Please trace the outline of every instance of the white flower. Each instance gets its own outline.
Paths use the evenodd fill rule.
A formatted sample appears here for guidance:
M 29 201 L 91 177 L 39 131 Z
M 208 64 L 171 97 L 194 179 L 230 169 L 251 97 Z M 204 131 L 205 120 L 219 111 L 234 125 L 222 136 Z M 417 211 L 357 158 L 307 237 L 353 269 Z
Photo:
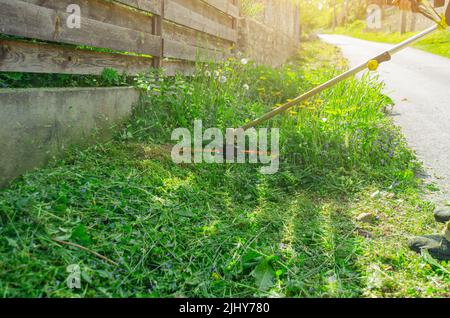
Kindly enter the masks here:
M 247 92 L 250 88 L 248 84 L 244 84 L 243 86 L 244 90 L 247 90 Z
M 332 284 L 337 282 L 337 277 L 335 276 L 332 276 L 328 277 L 328 281 L 331 285 Z
M 322 118 L 322 120 L 325 124 L 328 120 L 327 118 Z
M 247 65 L 249 61 L 247 58 L 242 58 L 241 61 L 242 66 L 243 65 Z
M 205 76 L 207 77 L 211 77 L 211 75 L 212 75 L 210 71 L 205 71 Z
M 222 76 L 219 78 L 219 82 L 223 84 L 227 82 L 227 78 L 225 76 Z
M 219 77 L 220 73 L 220 72 L 216 70 L 215 72 L 214 70 L 214 77 L 217 77 L 215 78 Z

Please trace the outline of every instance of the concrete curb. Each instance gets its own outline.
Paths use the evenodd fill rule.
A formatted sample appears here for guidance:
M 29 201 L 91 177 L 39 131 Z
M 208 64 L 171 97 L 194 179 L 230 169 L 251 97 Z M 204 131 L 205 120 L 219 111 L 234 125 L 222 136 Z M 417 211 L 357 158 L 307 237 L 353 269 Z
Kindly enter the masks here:
M 139 92 L 132 87 L 115 87 L 111 88 L 53 88 L 31 89 L 0 89 L 0 187 L 5 186 L 11 180 L 32 169 L 43 166 L 54 156 L 61 156 L 70 145 L 85 146 L 97 141 L 105 141 L 111 137 L 114 126 L 120 125 L 132 114 L 133 105 L 139 100 Z

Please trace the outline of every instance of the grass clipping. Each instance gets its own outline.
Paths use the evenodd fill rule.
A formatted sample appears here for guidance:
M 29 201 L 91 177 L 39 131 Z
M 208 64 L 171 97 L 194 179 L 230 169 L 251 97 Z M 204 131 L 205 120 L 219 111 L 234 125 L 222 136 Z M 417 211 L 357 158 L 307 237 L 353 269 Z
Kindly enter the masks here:
M 65 158 L 24 176 L 0 192 L 0 294 L 5 297 L 364 297 L 449 296 L 449 263 L 435 264 L 407 250 L 406 241 L 410 235 L 435 232 L 431 204 L 418 199 L 419 186 L 414 174 L 419 166 L 386 112 L 392 101 L 381 93 L 382 85 L 372 78 L 347 81 L 272 121 L 270 125 L 281 128 L 281 148 L 284 155 L 279 173 L 271 176 L 260 175 L 255 165 L 174 165 L 162 145 L 169 143 L 172 128 L 191 127 L 193 119 L 202 119 L 205 126 L 235 127 L 341 72 L 346 66 L 337 49 L 319 42 L 306 43 L 295 59 L 278 69 L 257 66 L 246 60 L 232 59 L 220 65 L 202 65 L 192 79 L 179 76 L 169 78 L 152 72 L 136 78 L 136 85 L 145 92 L 133 118 L 119 131 L 113 141 L 83 150 L 74 150 Z M 81 270 L 81 289 L 69 289 L 66 284 L 67 266 L 77 263 Z M 53 240 L 70 243 L 58 247 Z

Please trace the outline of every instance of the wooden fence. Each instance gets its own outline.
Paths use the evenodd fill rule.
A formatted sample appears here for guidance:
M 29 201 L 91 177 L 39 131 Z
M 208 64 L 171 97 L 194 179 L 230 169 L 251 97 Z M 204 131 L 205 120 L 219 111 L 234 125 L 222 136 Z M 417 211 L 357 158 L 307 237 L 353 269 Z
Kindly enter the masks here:
M 226 58 L 234 50 L 242 50 L 257 62 L 275 64 L 283 63 L 296 44 L 289 33 L 278 28 L 281 18 L 277 21 L 254 22 L 240 17 L 240 0 L 0 0 L 0 72 L 58 73 L 100 75 L 106 67 L 133 75 L 153 67 L 164 67 L 169 75 L 179 71 L 185 73 L 191 71 L 195 60 L 220 60 Z M 0 149 L 6 154 L 0 157 L 0 187 L 12 179 L 33 168 L 44 165 L 51 157 L 63 155 L 69 145 L 85 146 L 95 140 L 92 136 L 101 137 L 113 126 L 121 123 L 130 115 L 139 95 L 133 88 L 112 87 L 114 88 L 0 89 Z M 67 7 L 72 4 L 78 5 L 81 10 L 81 28 L 70 28 L 67 22 L 71 12 Z M 265 28 L 263 22 L 271 23 Z M 268 57 L 267 61 L 260 56 Z
M 298 41 L 300 37 L 300 10 L 298 1 L 290 0 L 245 0 L 247 4 L 249 3 L 258 8 L 251 17 L 262 24 L 274 30 L 282 36 Z
M 112 68 L 132 75 L 146 70 L 150 67 L 165 67 L 169 74 L 190 68 L 195 60 L 219 60 L 225 58 L 236 45 L 238 37 L 239 0 L 64 0 L 0 0 L 0 71 L 75 74 L 99 74 L 106 68 Z M 81 8 L 81 28 L 69 28 L 66 21 L 71 17 L 66 8 L 73 3 Z
M 241 2 L 243 12 L 252 11 L 248 17 L 241 18 L 239 25 L 239 38 L 238 47 L 250 58 L 260 64 L 270 65 L 274 67 L 278 67 L 287 61 L 297 50 L 300 38 L 300 9 L 297 1 L 289 0 L 246 0 Z

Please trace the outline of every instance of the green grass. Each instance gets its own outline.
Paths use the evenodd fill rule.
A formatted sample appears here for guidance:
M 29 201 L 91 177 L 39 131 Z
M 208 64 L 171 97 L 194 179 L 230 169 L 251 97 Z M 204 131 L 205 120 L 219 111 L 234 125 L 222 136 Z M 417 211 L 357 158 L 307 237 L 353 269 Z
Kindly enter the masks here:
M 412 32 L 401 34 L 397 32 L 396 33 L 378 32 L 369 32 L 365 31 L 365 24 L 361 21 L 356 21 L 356 22 L 346 27 L 339 27 L 332 33 L 347 35 L 358 38 L 371 41 L 390 43 L 399 43 L 416 34 Z M 450 30 L 441 30 L 414 44 L 413 47 L 435 54 L 450 58 Z
M 271 176 L 261 175 L 255 165 L 175 165 L 166 147 L 173 127 L 191 127 L 193 119 L 202 118 L 205 126 L 231 127 L 236 126 L 323 81 L 346 67 L 337 49 L 322 43 L 307 43 L 296 60 L 278 70 L 230 61 L 220 66 L 201 66 L 195 78 L 169 78 L 153 73 L 140 76 L 135 83 L 146 92 L 129 123 L 119 131 L 115 139 L 86 150 L 73 149 L 65 159 L 52 161 L 48 167 L 27 174 L 0 192 L 0 295 L 7 297 L 232 297 L 272 296 L 283 297 L 381 297 L 448 296 L 450 264 L 437 263 L 408 251 L 406 241 L 408 236 L 438 231 L 432 219 L 432 206 L 419 198 L 420 184 L 413 174 L 420 166 L 385 112 L 391 101 L 381 93 L 382 85 L 373 79 L 351 80 L 271 122 L 271 126 L 281 128 L 283 158 L 280 173 Z M 79 264 L 82 270 L 82 290 L 69 290 L 65 285 L 69 264 Z M 77 243 L 116 262 L 118 266 L 111 265 L 89 252 L 56 243 L 53 239 Z M 376 217 L 371 223 L 358 222 L 357 217 L 368 211 Z M 220 83 L 214 76 L 215 71 L 226 77 L 226 83 Z

